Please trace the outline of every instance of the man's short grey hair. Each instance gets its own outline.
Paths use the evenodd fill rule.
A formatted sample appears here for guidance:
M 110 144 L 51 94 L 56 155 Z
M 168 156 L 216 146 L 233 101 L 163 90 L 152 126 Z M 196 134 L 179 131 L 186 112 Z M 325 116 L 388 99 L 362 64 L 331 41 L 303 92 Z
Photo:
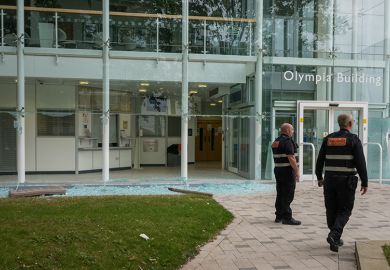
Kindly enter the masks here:
M 339 115 L 337 120 L 340 128 L 346 128 L 348 127 L 351 122 L 352 124 L 353 119 L 352 115 L 348 114 L 341 114 Z

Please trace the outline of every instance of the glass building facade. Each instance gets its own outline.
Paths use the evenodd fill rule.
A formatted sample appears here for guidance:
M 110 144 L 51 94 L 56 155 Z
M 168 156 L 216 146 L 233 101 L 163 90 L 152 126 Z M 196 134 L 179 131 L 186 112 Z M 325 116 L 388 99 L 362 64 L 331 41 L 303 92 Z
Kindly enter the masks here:
M 189 119 L 188 160 L 190 164 L 215 162 L 221 172 L 215 178 L 225 178 L 225 171 L 247 179 L 272 179 L 273 167 L 270 145 L 281 123 L 290 122 L 297 128 L 300 121 L 297 111 L 297 101 L 368 102 L 368 119 L 360 121 L 368 124 L 367 158 L 370 179 L 379 179 L 379 144 L 383 150 L 383 178 L 390 179 L 390 151 L 389 85 L 390 77 L 390 4 L 382 0 L 216 0 L 189 0 Z M 102 1 L 32 0 L 25 2 L 24 54 L 26 61 L 26 170 L 33 172 L 88 172 L 101 169 L 102 89 L 101 55 L 103 34 Z M 181 106 L 182 98 L 181 58 L 182 50 L 182 1 L 156 1 L 110 0 L 110 79 L 110 167 L 126 169 L 130 167 L 179 165 L 174 146 L 180 143 Z M 16 1 L 2 0 L 0 4 L 1 25 L 0 64 L 0 173 L 7 174 L 16 172 L 16 131 L 13 124 L 17 102 L 16 93 L 16 76 L 17 14 Z M 316 152 L 334 122 L 324 110 L 305 110 L 302 141 L 314 144 Z M 303 166 L 304 174 L 311 174 L 311 149 L 301 145 L 304 150 Z M 164 179 L 180 178 L 180 171 L 167 173 Z M 56 161 L 51 158 L 57 153 L 69 162 Z M 254 146 L 261 144 L 261 157 L 256 157 Z M 256 78 L 256 68 L 262 67 L 262 78 Z M 261 123 L 261 134 L 256 134 L 255 123 Z M 260 103 L 261 111 L 256 111 L 256 103 Z M 349 110 L 356 117 L 360 117 L 356 111 Z M 256 170 L 262 173 L 256 178 Z

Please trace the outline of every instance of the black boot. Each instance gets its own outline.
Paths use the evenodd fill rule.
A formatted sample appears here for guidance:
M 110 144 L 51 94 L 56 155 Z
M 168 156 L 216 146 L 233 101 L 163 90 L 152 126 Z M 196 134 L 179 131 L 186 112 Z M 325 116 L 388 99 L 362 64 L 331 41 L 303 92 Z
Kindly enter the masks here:
M 289 225 L 301 225 L 301 221 L 297 220 L 296 220 L 293 218 L 289 219 L 284 219 L 282 220 L 282 224 Z
M 329 234 L 327 238 L 327 242 L 328 242 L 330 246 L 330 250 L 334 252 L 338 252 L 340 244 L 340 243 L 344 244 L 343 243 L 341 239 L 339 240 L 335 240 L 333 235 Z

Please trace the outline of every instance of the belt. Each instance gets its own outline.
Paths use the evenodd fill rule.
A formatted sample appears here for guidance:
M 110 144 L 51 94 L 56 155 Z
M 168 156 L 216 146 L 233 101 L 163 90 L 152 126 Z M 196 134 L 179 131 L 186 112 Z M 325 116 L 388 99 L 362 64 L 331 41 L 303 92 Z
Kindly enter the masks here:
M 273 154 L 274 159 L 275 158 L 280 158 L 287 157 L 290 155 L 284 154 Z M 297 153 L 296 152 L 294 155 L 295 157 L 299 155 Z
M 354 158 L 354 156 L 352 155 L 326 155 L 326 159 L 341 160 L 353 160 Z
M 340 172 L 351 172 L 355 173 L 357 172 L 355 168 L 343 167 L 327 166 L 326 168 L 325 166 L 325 171 Z
M 275 163 L 275 167 L 290 167 L 291 166 L 290 163 Z

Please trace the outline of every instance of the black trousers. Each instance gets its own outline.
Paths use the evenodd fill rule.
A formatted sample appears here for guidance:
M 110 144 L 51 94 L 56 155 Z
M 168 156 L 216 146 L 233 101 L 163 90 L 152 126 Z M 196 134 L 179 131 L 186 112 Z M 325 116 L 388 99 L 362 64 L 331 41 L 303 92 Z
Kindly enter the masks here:
M 275 168 L 274 170 L 276 181 L 276 188 L 277 194 L 275 203 L 276 213 L 275 211 L 276 218 L 287 220 L 292 219 L 292 211 L 290 205 L 294 198 L 295 189 L 296 185 L 295 177 L 293 171 L 291 167 L 285 168 Z
M 327 175 L 325 175 L 324 188 L 325 207 L 326 207 L 327 224 L 330 231 L 329 235 L 331 235 L 335 240 L 339 240 L 343 232 L 343 230 L 349 219 L 352 213 L 353 208 L 355 199 L 355 193 L 357 185 L 358 180 L 356 176 Z

